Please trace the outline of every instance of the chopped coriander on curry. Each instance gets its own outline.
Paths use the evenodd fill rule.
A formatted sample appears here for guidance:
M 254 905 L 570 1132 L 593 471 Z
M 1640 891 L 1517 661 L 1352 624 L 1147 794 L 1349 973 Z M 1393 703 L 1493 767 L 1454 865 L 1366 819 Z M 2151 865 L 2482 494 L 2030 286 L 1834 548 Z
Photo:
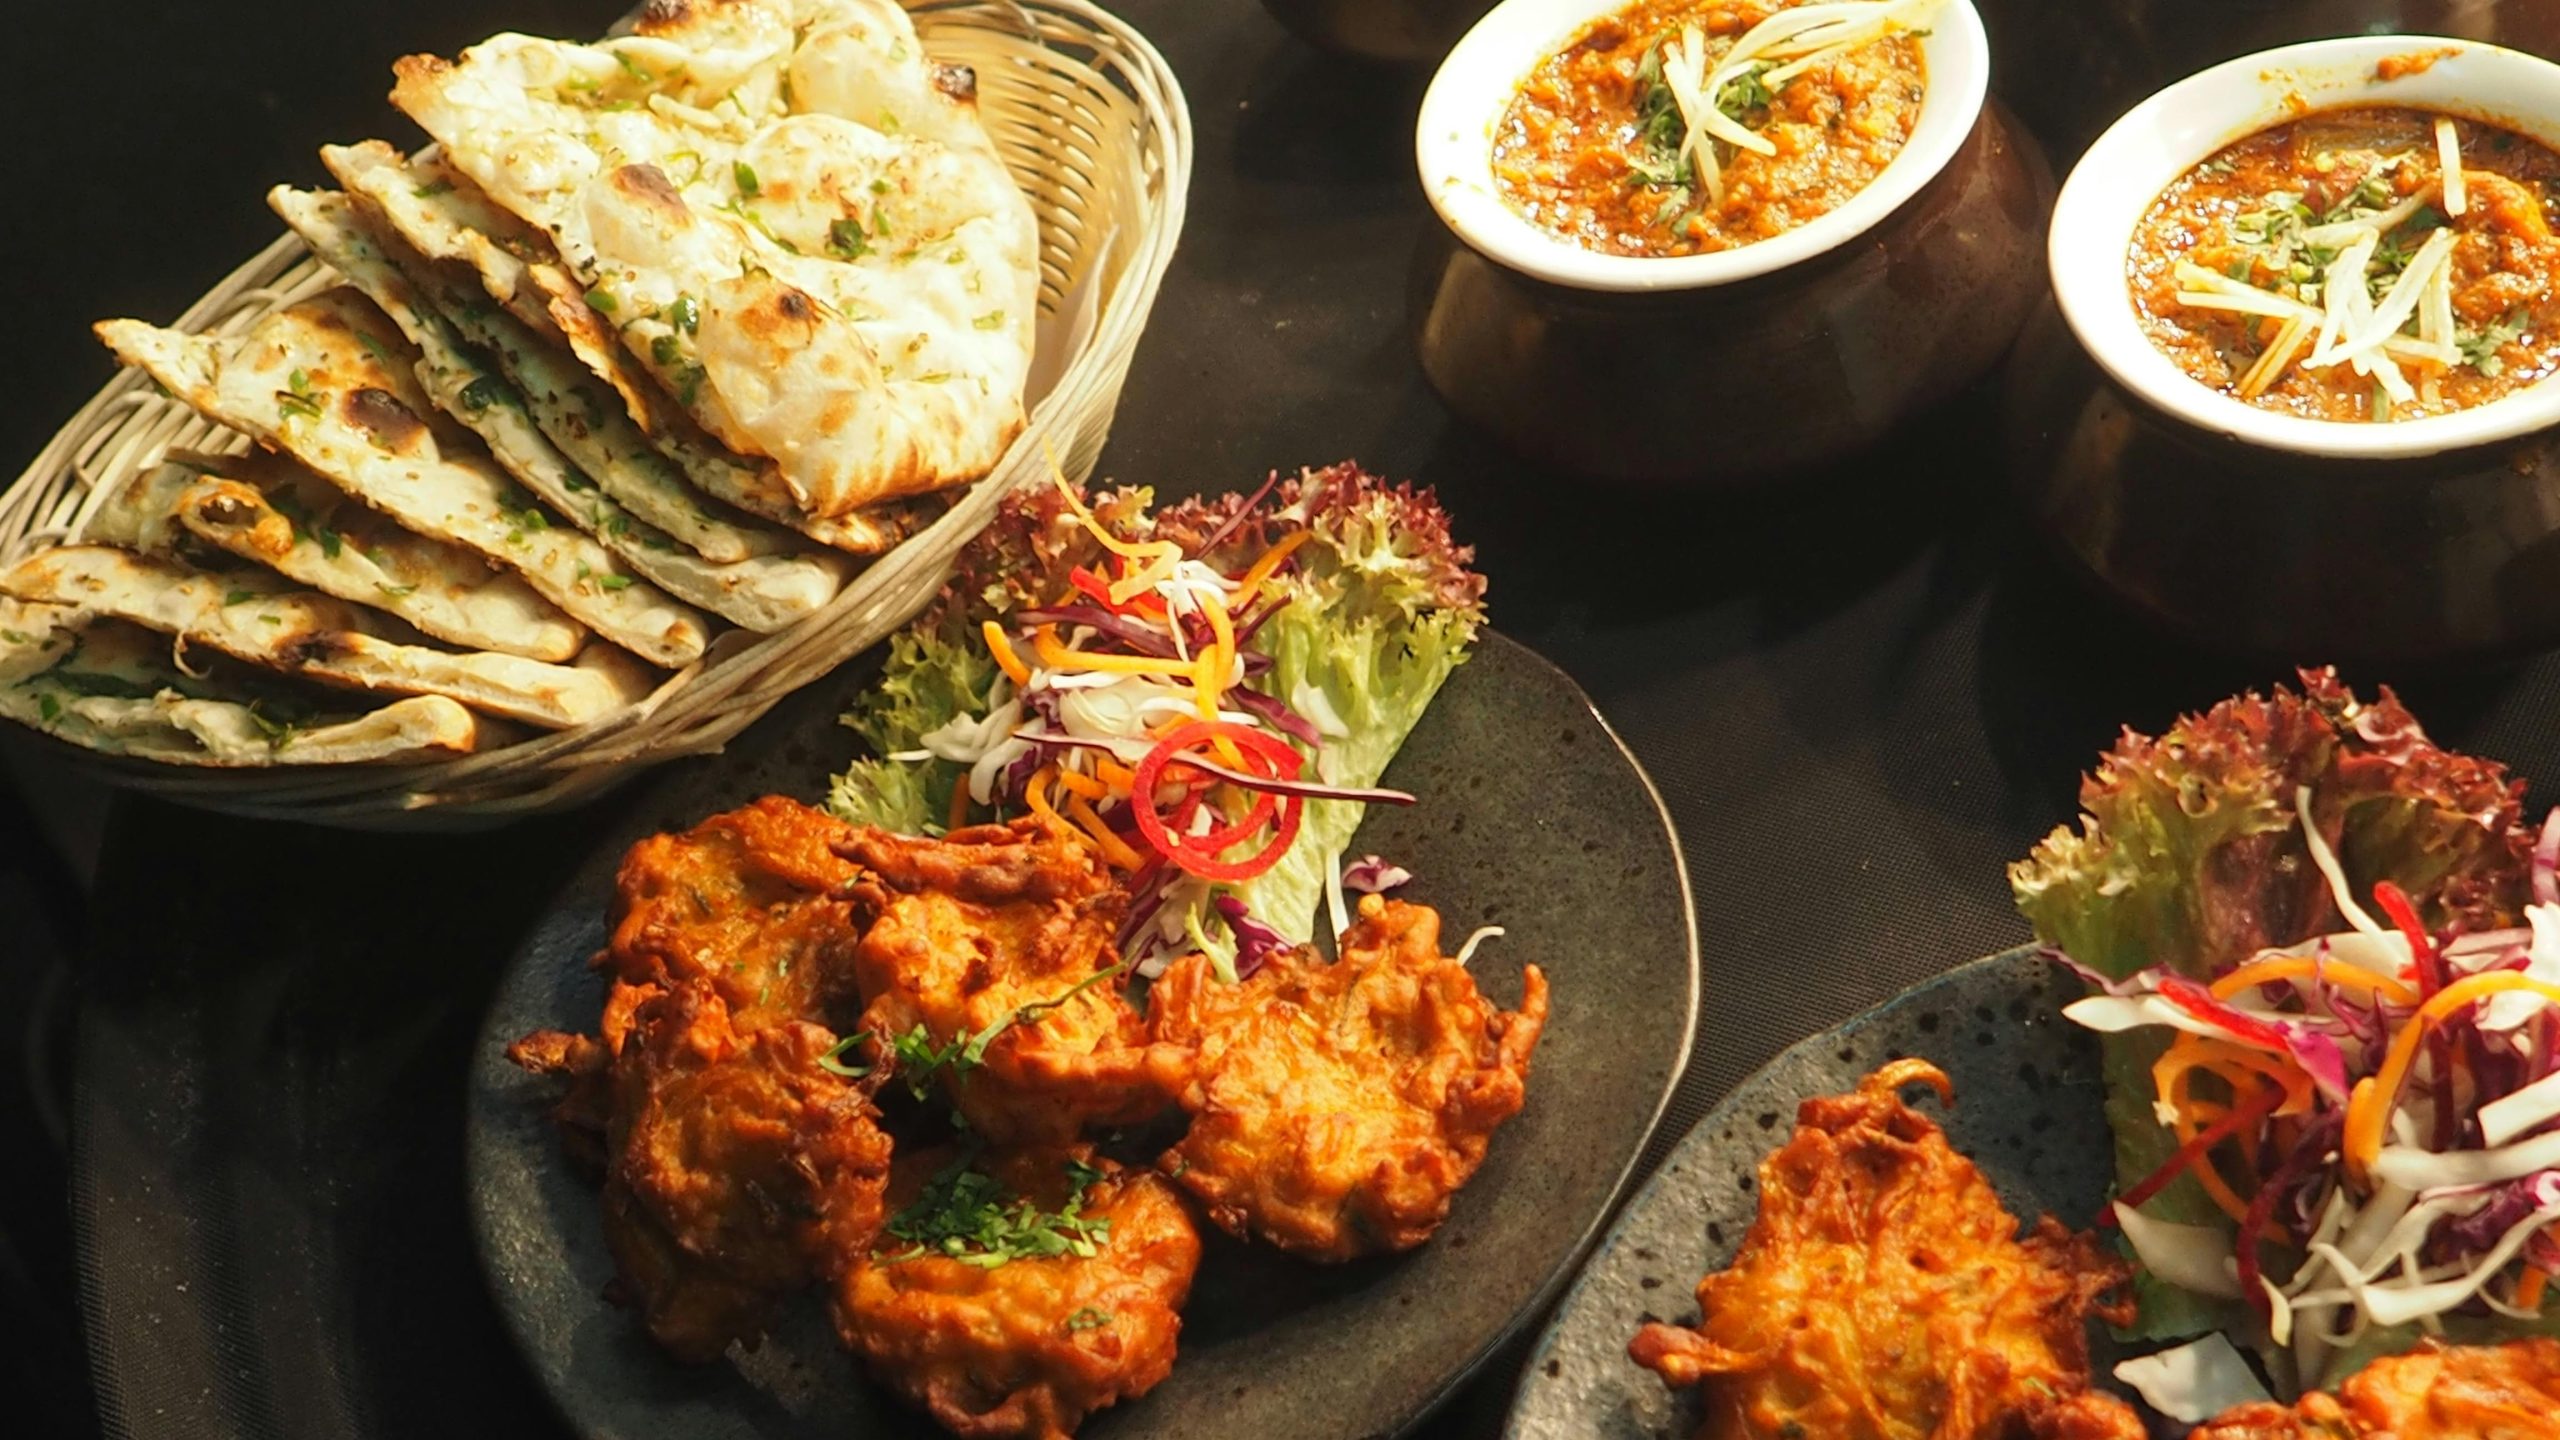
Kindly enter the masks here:
M 1494 165 L 1498 187 L 1513 209 L 1558 237 L 1603 254 L 1676 257 L 1725 250 L 1772 237 L 1827 215 L 1871 183 L 1898 154 L 1914 128 L 1926 88 L 1919 33 L 1941 0 L 1860 0 L 1775 8 L 1753 23 L 1748 12 L 1699 0 L 1641 0 L 1593 23 L 1524 79 L 1496 130 Z

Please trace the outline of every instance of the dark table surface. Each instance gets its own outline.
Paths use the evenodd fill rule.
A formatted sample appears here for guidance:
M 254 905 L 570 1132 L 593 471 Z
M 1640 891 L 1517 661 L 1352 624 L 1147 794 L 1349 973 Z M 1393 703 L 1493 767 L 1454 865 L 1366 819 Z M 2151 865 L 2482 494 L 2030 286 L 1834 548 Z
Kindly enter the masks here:
M 1103 473 L 1177 495 L 1345 457 L 1440 486 L 1491 579 L 1495 622 L 1578 677 L 1655 775 L 1683 832 L 1703 937 L 1707 992 L 1694 1070 L 1667 1125 L 1676 1129 L 1781 1047 L 1951 964 L 2018 941 L 2001 867 L 2071 812 L 2075 777 L 2123 722 L 2148 728 L 2282 671 L 2171 648 L 2115 617 L 2045 559 L 1992 473 L 1998 387 L 1990 383 L 1872 457 L 1753 499 L 1614 494 L 1529 470 L 1455 428 L 1418 379 L 1403 331 L 1406 269 L 1426 218 L 1409 155 L 1420 77 L 1337 65 L 1285 37 L 1249 0 L 1121 0 L 1170 58 L 1188 91 L 1200 141 L 1189 229 L 1131 378 Z M 470 1255 L 459 1182 L 463 1057 L 501 960 L 600 822 L 592 812 L 461 839 L 331 835 L 117 800 L 94 858 L 83 840 L 101 803 L 21 756 L 0 820 L 0 1012 L 27 1018 L 0 1051 L 19 1070 L 0 1111 L 0 1326 L 23 1316 L 12 1415 L 45 1434 L 103 1427 L 111 1436 L 554 1434 L 556 1426 L 499 1332 Z M 0 235 L 12 297 L 4 452 L 25 457 L 109 370 L 83 328 L 98 315 L 169 316 L 273 234 L 264 187 L 319 180 L 317 142 L 411 133 L 382 100 L 390 58 L 507 29 L 597 31 L 620 0 L 292 0 L 264 5 L 109 0 L 27 16 L 4 106 L 11 222 Z M 2402 684 L 2440 737 L 2509 757 L 2534 782 L 2560 785 L 2560 667 L 2547 660 L 2487 676 L 2351 675 Z M 1494 1434 L 1514 1375 L 1497 1365 L 1430 1428 L 1438 1437 Z M 76 1084 L 62 1056 L 76 998 Z M 2084 121 L 2050 120 L 2045 132 L 2068 145 Z

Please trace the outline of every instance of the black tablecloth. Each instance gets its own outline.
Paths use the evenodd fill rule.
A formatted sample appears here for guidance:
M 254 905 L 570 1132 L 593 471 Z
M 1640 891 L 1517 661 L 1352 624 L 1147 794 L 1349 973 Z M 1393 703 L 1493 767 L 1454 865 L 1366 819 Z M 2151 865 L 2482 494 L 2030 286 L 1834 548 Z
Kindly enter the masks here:
M 1173 494 L 1254 483 L 1269 469 L 1343 459 L 1439 485 L 1491 579 L 1494 621 L 1576 675 L 1654 773 L 1685 838 L 1707 969 L 1700 1045 L 1665 1138 L 1780 1047 L 1956 962 L 2018 941 L 2001 867 L 2070 813 L 2076 776 L 2122 722 L 2147 727 L 2278 672 L 2167 647 L 2123 622 L 2048 562 L 2001 494 L 1991 384 L 1868 459 L 1751 499 L 1613 493 L 1529 470 L 1455 429 L 1417 377 L 1404 331 L 1406 271 L 1426 217 L 1409 154 L 1420 77 L 1341 66 L 1289 41 L 1246 0 L 1123 0 L 1172 60 L 1189 94 L 1200 142 L 1189 229 L 1129 384 L 1103 474 Z M 481 1005 L 517 932 L 601 822 L 592 812 L 476 837 L 395 839 L 304 831 L 123 802 L 105 854 L 80 1047 L 78 1205 L 95 1380 L 110 1434 L 121 1435 L 550 1433 L 553 1423 L 498 1330 L 468 1249 L 459 1173 L 463 1056 Z M 496 28 L 596 30 L 619 0 L 468 0 L 432 7 L 306 2 L 262 7 L 110 4 L 45 13 L 62 44 L 22 55 L 11 111 L 18 380 L 7 432 L 23 454 L 107 372 L 76 327 L 98 313 L 166 317 L 275 230 L 257 201 L 268 182 L 317 179 L 316 141 L 407 132 L 379 101 L 392 55 L 457 46 Z M 2401 682 L 2440 736 L 2509 756 L 2533 779 L 2560 786 L 2560 664 Z M 1441 1436 L 1492 1434 L 1514 1376 L 1498 1366 L 1433 1427 Z

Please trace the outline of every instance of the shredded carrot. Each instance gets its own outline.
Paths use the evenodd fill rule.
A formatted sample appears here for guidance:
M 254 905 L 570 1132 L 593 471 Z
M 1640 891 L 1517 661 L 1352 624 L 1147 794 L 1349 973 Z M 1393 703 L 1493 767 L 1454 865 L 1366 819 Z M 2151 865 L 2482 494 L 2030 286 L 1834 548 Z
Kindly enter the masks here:
M 2189 1171 L 2216 1206 L 2236 1221 L 2245 1219 L 2249 1203 L 2239 1196 L 2222 1176 L 2209 1154 L 2199 1155 Z M 2178 1107 L 2178 1120 L 2171 1128 L 2181 1146 L 2191 1143 L 2202 1130 L 2228 1112 L 2224 1107 L 2204 1102 L 2189 1102 Z
M 1030 671 L 1014 650 L 1010 641 L 997 621 L 990 619 L 983 623 L 982 632 L 991 655 L 1001 670 L 1019 687 L 1029 685 Z
M 2393 1038 L 2384 1063 L 2376 1075 L 2358 1082 L 2350 1096 L 2342 1147 L 2352 1175 L 2360 1182 L 2366 1181 L 2383 1144 L 2388 1122 L 2422 1040 L 2438 1023 L 2483 998 L 2499 993 L 2528 992 L 2560 1006 L 2560 988 L 2512 971 L 2470 975 L 2437 991 Z
M 2183 1033 L 2153 1067 L 2155 1090 L 2165 1100 L 2170 1100 L 2177 1081 L 2189 1070 L 2200 1068 L 2218 1076 L 2238 1095 L 2252 1075 L 2264 1077 L 2283 1089 L 2287 1098 L 2276 1114 L 2301 1114 L 2312 1108 L 2313 1088 L 2310 1078 L 2286 1058 L 2235 1043 Z
M 2517 1308 L 2539 1314 L 2547 1279 L 2544 1271 L 2529 1263 L 2515 1285 L 2511 1302 Z
M 1301 530 L 1277 543 L 1261 557 L 1235 583 L 1230 592 L 1230 604 L 1241 605 L 1247 602 L 1294 551 L 1311 538 L 1313 531 Z
M 1107 799 L 1112 792 L 1104 782 L 1064 767 L 1057 767 L 1051 777 L 1057 785 L 1073 794 L 1093 800 Z
M 1197 665 L 1138 656 L 1110 655 L 1072 649 L 1058 640 L 1053 626 L 1042 626 L 1033 633 L 1034 654 L 1048 668 L 1068 671 L 1087 670 L 1118 674 L 1172 678 L 1196 678 Z
M 1145 858 L 1110 829 L 1091 802 L 1080 794 L 1069 799 L 1068 811 L 1086 836 L 1090 838 L 1108 863 L 1119 869 L 1133 871 L 1144 866 Z
M 2413 989 L 2392 977 L 2345 963 L 2318 965 L 2306 958 L 2281 957 L 2256 961 L 2238 968 L 2213 982 L 2209 989 L 2216 998 L 2227 999 L 2259 984 L 2318 976 L 2343 989 L 2354 991 L 2377 991 L 2396 1004 L 2416 1005 L 2420 997 Z
M 967 822 L 971 800 L 968 778 L 965 774 L 956 779 L 947 815 L 947 830 L 963 829 Z
M 1097 752 L 1093 757 L 1097 776 L 1106 784 L 1119 793 L 1127 793 L 1135 786 L 1135 770 Z
M 1098 522 L 1052 457 L 1052 479 L 1079 521 L 1109 552 L 1143 564 L 1134 572 L 1111 584 L 1109 588 L 1114 603 L 1125 604 L 1133 597 L 1148 590 L 1170 575 L 1183 558 L 1182 548 L 1173 541 L 1132 542 L 1121 540 Z
M 1053 807 L 1047 793 L 1050 780 L 1055 773 L 1055 765 L 1043 767 L 1029 778 L 1024 787 L 1025 802 L 1032 814 L 1044 822 L 1064 827 L 1066 823 Z

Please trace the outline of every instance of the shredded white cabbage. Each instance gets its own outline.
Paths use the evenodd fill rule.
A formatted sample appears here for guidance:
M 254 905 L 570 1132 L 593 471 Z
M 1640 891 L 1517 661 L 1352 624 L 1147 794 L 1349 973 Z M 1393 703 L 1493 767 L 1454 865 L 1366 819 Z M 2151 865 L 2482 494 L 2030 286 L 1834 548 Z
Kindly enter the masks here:
M 2188 1344 L 2122 1362 L 2114 1369 L 2115 1378 L 2135 1389 L 2150 1406 L 2177 1421 L 2199 1423 L 2242 1404 L 2265 1401 L 2271 1398 L 2243 1357 L 2224 1335 L 2216 1331 Z
M 2196 1294 L 2215 1298 L 2238 1299 L 2242 1296 L 2231 1237 L 2219 1228 L 2179 1224 L 2158 1220 L 2120 1202 L 2112 1206 L 2120 1228 L 2145 1268 L 2163 1281 Z

